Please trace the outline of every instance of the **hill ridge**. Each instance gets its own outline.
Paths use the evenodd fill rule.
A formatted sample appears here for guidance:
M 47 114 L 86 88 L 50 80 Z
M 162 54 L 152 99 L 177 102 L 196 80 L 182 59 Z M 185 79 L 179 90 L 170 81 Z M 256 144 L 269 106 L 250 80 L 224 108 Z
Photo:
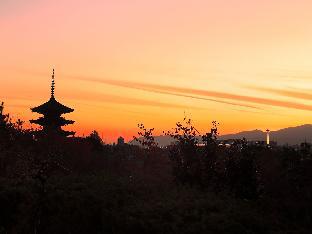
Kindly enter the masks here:
M 276 141 L 279 145 L 283 145 L 287 144 L 292 145 L 296 145 L 306 141 L 307 142 L 312 143 L 312 124 L 303 124 L 301 125 L 288 127 L 276 130 L 270 132 L 270 138 L 272 141 Z M 235 133 L 221 135 L 217 138 L 221 140 L 232 139 L 240 139 L 245 138 L 249 141 L 266 141 L 266 132 L 259 129 L 255 129 L 253 130 L 248 130 Z M 159 146 L 163 147 L 174 143 L 174 139 L 168 136 L 161 135 L 159 136 L 155 136 L 155 140 Z M 133 140 L 128 143 L 133 144 L 139 144 Z M 199 138 L 200 141 L 200 135 Z

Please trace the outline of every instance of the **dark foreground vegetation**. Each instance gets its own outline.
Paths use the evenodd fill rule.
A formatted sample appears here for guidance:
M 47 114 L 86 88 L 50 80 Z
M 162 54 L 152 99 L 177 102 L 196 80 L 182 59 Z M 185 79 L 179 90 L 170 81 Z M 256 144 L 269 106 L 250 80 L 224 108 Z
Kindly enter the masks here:
M 177 144 L 164 149 L 158 148 L 153 140 L 152 129 L 146 129 L 140 124 L 139 140 L 144 147 L 140 147 L 126 144 L 108 145 L 102 143 L 96 132 L 85 138 L 55 139 L 35 139 L 31 130 L 23 130 L 22 122 L 12 123 L 7 116 L 1 116 L 0 123 L 0 233 L 61 233 L 212 233 L 312 233 L 312 164 L 309 144 L 303 144 L 301 148 L 283 147 L 270 148 L 250 145 L 244 140 L 238 141 L 230 147 L 219 146 L 216 140 L 217 128 L 215 122 L 210 132 L 203 137 L 204 145 L 198 146 L 196 138 L 197 131 L 188 120 L 177 124 L 175 129 L 166 133 L 177 139 Z

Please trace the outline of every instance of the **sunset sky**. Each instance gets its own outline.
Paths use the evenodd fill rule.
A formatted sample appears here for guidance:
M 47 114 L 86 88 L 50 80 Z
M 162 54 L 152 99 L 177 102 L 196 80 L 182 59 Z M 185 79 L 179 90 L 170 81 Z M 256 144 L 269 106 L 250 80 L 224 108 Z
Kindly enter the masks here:
M 143 123 L 148 127 L 155 127 L 157 134 L 174 126 L 175 122 L 182 120 L 185 114 L 192 119 L 200 132 L 208 131 L 213 120 L 220 122 L 220 134 L 256 129 L 277 129 L 311 123 L 312 115 L 312 0 L 304 0 L 127 0 L 0 0 L 0 100 L 5 101 L 5 112 L 10 112 L 14 118 L 21 118 L 26 121 L 39 116 L 30 112 L 30 108 L 41 104 L 49 99 L 52 68 L 55 68 L 56 87 L 55 94 L 58 101 L 76 110 L 65 118 L 76 120 L 75 124 L 69 128 L 75 130 L 79 136 L 88 134 L 95 129 L 101 134 L 106 142 L 111 142 L 121 135 L 129 139 L 137 132 L 137 123 Z

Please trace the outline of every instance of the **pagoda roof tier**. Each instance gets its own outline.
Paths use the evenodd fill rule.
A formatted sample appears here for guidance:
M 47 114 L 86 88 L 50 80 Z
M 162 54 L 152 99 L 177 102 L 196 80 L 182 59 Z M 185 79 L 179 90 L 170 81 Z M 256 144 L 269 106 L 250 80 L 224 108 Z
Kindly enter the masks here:
M 62 117 L 58 117 L 52 120 L 46 117 L 41 117 L 36 120 L 30 120 L 31 124 L 32 123 L 38 124 L 42 126 L 51 125 L 51 123 L 57 126 L 62 126 L 70 124 L 72 124 L 76 121 L 70 120 L 66 120 L 66 119 Z
M 74 136 L 75 134 L 75 132 L 73 131 L 67 131 L 60 129 L 61 130 L 54 131 L 54 134 L 52 130 L 52 132 L 47 132 L 43 130 L 37 130 L 35 133 L 35 135 L 42 136 L 47 135 L 47 134 L 52 137 L 56 135 L 56 136 L 60 135 L 61 136 L 67 137 L 68 136 Z
M 62 130 L 62 134 L 66 136 L 74 136 L 75 134 L 75 132 L 73 131 L 66 131 Z
M 52 96 L 49 101 L 39 106 L 32 108 L 31 107 L 32 112 L 40 113 L 41 114 L 48 115 L 51 113 L 55 113 L 62 114 L 69 113 L 74 111 L 74 109 L 68 107 L 60 103 Z

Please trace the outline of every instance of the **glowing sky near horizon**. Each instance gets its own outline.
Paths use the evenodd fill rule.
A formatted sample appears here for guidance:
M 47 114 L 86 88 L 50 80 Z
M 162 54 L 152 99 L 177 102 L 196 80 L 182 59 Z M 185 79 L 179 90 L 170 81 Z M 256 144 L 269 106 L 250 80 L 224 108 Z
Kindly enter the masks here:
M 0 0 L 0 99 L 6 103 L 6 112 L 10 112 L 13 117 L 26 120 L 39 117 L 28 109 L 49 100 L 52 67 L 56 69 L 56 97 L 60 102 L 76 109 L 74 113 L 66 115 L 66 118 L 77 120 L 75 124 L 69 128 L 77 131 L 78 135 L 87 134 L 94 129 L 98 130 L 107 142 L 113 141 L 120 135 L 130 139 L 136 132 L 137 123 L 143 123 L 148 127 L 155 127 L 158 134 L 173 127 L 175 122 L 183 119 L 184 113 L 193 119 L 196 126 L 202 132 L 208 131 L 212 120 L 220 121 L 220 134 L 256 129 L 276 129 L 310 123 L 312 118 L 312 1 L 308 0 L 168 0 L 101 0 Z

